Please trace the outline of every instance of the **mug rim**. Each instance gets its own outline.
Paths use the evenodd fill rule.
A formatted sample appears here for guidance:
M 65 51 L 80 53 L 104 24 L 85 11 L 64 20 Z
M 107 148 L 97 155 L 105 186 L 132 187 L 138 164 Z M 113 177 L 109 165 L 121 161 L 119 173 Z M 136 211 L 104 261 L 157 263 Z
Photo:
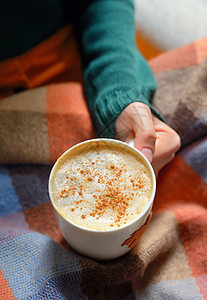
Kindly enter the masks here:
M 135 223 L 139 220 L 141 220 L 148 212 L 148 216 L 149 214 L 154 201 L 156 190 L 156 177 L 153 169 L 152 166 L 148 160 L 141 151 L 132 146 L 125 142 L 119 140 L 107 138 L 94 138 L 96 139 L 92 139 L 84 141 L 74 145 L 61 154 L 54 164 L 50 172 L 50 175 L 48 181 L 48 187 L 49 197 L 53 207 L 58 214 L 63 219 L 71 225 L 81 230 L 93 233 L 102 234 L 104 234 L 116 232 L 129 227 Z M 52 183 L 51 183 L 53 175 L 54 172 L 60 159 L 75 148 L 87 143 L 97 142 L 98 141 L 107 141 L 113 143 L 121 144 L 127 146 L 127 148 L 130 147 L 130 150 L 137 152 L 142 158 L 145 162 L 149 168 L 151 173 L 152 179 L 152 190 L 150 198 L 147 204 L 140 215 L 128 224 L 125 224 L 117 228 L 115 228 L 104 230 L 92 229 L 81 226 L 62 216 L 60 212 L 57 210 L 56 206 L 52 197 L 52 193 L 51 189 Z

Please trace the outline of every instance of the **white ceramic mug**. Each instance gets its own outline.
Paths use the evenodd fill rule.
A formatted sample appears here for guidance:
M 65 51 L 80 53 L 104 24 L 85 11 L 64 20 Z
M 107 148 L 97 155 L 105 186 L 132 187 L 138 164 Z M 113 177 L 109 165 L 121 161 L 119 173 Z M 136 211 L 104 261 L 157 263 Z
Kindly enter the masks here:
M 51 171 L 49 179 L 49 194 L 54 210 L 57 222 L 64 237 L 70 246 L 82 254 L 92 258 L 104 260 L 113 259 L 122 256 L 134 247 L 145 230 L 150 220 L 152 213 L 151 211 L 155 195 L 156 185 L 156 178 L 152 166 L 142 153 L 132 146 L 134 144 L 131 140 L 129 144 L 113 139 L 94 139 L 92 140 L 87 140 L 72 147 L 62 154 L 60 158 L 55 163 Z M 85 228 L 76 224 L 69 220 L 64 218 L 58 211 L 54 202 L 51 183 L 51 179 L 52 179 L 58 166 L 58 161 L 71 151 L 75 147 L 80 147 L 85 143 L 91 143 L 104 140 L 107 143 L 115 143 L 117 148 L 120 143 L 135 153 L 145 161 L 150 171 L 153 185 L 150 200 L 140 215 L 132 222 L 118 228 L 103 231 Z

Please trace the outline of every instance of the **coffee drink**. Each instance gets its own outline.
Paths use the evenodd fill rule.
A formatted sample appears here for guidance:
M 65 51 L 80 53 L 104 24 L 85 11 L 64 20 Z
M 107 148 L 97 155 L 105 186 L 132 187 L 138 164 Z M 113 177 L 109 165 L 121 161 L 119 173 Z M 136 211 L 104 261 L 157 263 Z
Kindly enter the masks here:
M 56 209 L 62 217 L 84 228 L 105 231 L 116 229 L 130 223 L 139 217 L 149 202 L 152 193 L 153 181 L 149 167 L 143 158 L 132 147 L 127 147 L 123 144 L 117 144 L 99 140 L 77 146 L 72 148 L 72 150 L 60 157 L 57 162 L 50 184 L 54 203 Z

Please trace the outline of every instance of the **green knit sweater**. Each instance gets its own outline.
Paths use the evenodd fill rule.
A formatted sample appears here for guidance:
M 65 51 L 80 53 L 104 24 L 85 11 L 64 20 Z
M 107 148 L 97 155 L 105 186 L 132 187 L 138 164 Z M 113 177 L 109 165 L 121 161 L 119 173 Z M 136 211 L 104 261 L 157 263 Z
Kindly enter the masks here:
M 2 0 L 0 4 L 0 22 L 2 30 L 0 32 L 1 47 L 0 48 L 0 59 L 3 60 L 23 53 L 30 49 L 51 35 L 68 22 L 74 23 L 77 35 L 80 45 L 85 83 L 85 88 L 87 99 L 93 122 L 99 136 L 104 137 L 114 137 L 114 124 L 117 117 L 124 108 L 129 104 L 136 101 L 142 102 L 147 104 L 151 107 L 150 103 L 156 88 L 156 83 L 152 73 L 147 63 L 136 48 L 135 41 L 134 7 L 133 0 L 58 0 L 39 0 L 31 1 L 21 0 L 17 1 L 11 0 Z M 151 108 L 155 114 L 158 112 Z

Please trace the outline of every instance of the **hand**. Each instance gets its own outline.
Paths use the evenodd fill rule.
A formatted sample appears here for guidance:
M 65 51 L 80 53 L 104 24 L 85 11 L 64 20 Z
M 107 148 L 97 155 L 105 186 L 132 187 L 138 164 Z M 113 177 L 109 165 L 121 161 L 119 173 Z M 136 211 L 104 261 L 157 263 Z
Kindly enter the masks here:
M 172 160 L 180 147 L 180 138 L 176 132 L 171 128 L 163 122 L 156 117 L 152 115 L 150 108 L 145 104 L 138 102 L 134 102 L 126 107 L 121 113 L 117 119 L 115 123 L 115 129 L 116 133 L 115 138 L 119 139 L 128 143 L 131 138 L 135 137 L 135 147 L 143 153 L 152 164 L 154 168 L 156 174 L 158 174 L 159 170 Z

